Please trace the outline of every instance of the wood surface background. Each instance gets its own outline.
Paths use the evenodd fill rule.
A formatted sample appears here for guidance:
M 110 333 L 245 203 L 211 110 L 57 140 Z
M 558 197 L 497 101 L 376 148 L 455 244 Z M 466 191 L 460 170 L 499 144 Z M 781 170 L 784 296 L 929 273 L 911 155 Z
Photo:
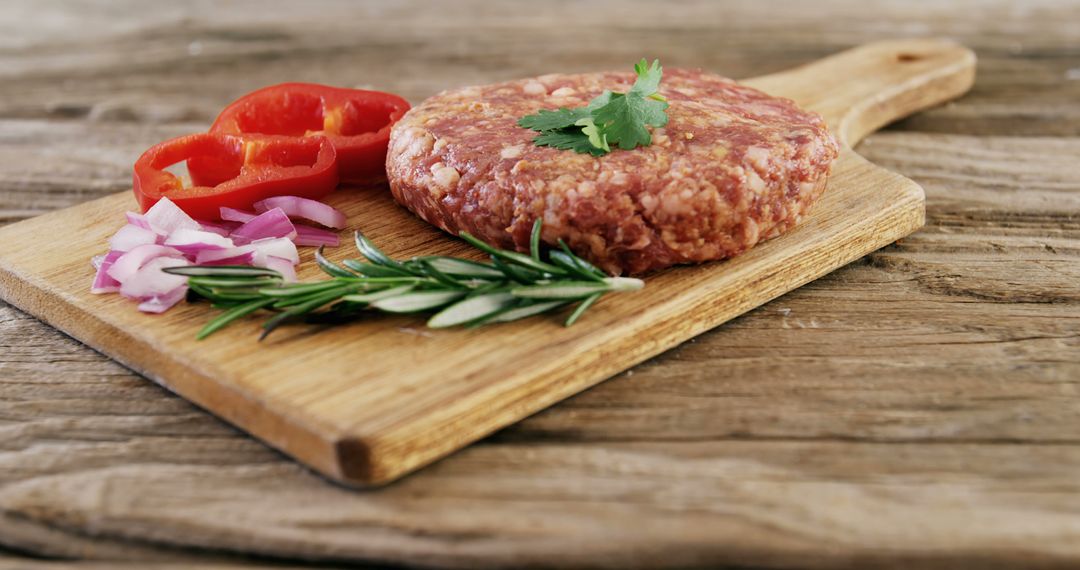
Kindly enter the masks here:
M 259 343 L 259 319 L 248 319 L 202 343 L 193 335 L 209 318 L 206 305 L 186 304 L 150 319 L 116 295 L 92 295 L 87 285 L 94 273 L 86 260 L 102 251 L 123 212 L 136 206 L 129 190 L 0 228 L 0 298 L 147 377 L 335 481 L 362 487 L 387 484 L 714 328 L 742 314 L 921 229 L 925 222 L 925 192 L 915 182 L 861 159 L 850 146 L 884 124 L 961 97 L 974 85 L 975 53 L 954 42 L 932 38 L 871 42 L 790 70 L 749 79 L 745 83 L 795 100 L 805 108 L 820 112 L 841 145 L 824 196 L 800 226 L 729 261 L 652 273 L 644 290 L 596 305 L 589 319 L 567 328 L 556 319 L 537 318 L 478 330 L 425 330 L 423 318 L 381 316 L 322 331 L 308 326 L 290 327 Z M 344 188 L 327 198 L 348 217 L 348 227 L 359 229 L 395 259 L 434 254 L 475 256 L 480 253 L 401 208 L 385 186 L 367 189 Z M 325 279 L 309 248 L 301 253 L 300 280 Z M 358 256 L 353 244 L 326 250 L 331 261 Z M 73 239 L 42 242 L 36 235 L 54 235 L 77 231 Z
M 378 86 L 418 100 L 440 88 L 546 72 L 617 68 L 647 52 L 672 65 L 699 66 L 737 77 L 769 73 L 881 37 L 949 35 L 979 52 L 979 76 L 970 96 L 872 135 L 857 149 L 870 160 L 919 181 L 928 194 L 926 229 L 808 285 L 383 490 L 359 493 L 335 486 L 36 320 L 0 304 L 0 546 L 0 570 L 62 567 L 41 557 L 86 560 L 84 568 L 265 568 L 316 561 L 328 568 L 360 563 L 474 567 L 527 566 L 980 567 L 1074 567 L 1080 564 L 1080 41 L 1080 4 L 1064 2 L 763 2 L 468 2 L 302 3 L 60 2 L 8 0 L 0 14 L 0 222 L 10 222 L 125 189 L 134 157 L 159 139 L 205 128 L 219 107 L 247 89 L 287 79 Z

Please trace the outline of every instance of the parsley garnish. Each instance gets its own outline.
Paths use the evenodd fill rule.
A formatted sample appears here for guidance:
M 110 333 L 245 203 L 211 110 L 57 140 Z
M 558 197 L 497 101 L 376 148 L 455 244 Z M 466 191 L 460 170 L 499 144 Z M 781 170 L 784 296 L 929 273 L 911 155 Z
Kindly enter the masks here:
M 548 146 L 563 150 L 573 150 L 579 153 L 588 153 L 599 156 L 607 153 L 606 141 L 602 141 L 603 147 L 593 146 L 589 136 L 585 134 L 583 129 L 566 129 L 549 130 L 542 132 L 532 140 L 538 146 Z
M 616 93 L 606 90 L 584 107 L 570 109 L 565 107 L 555 110 L 539 110 L 536 114 L 525 116 L 517 122 L 518 126 L 541 132 L 533 140 L 533 144 L 600 156 L 609 152 L 612 145 L 627 150 L 651 144 L 651 133 L 647 127 L 661 127 L 667 124 L 668 118 L 665 112 L 669 105 L 664 97 L 657 92 L 662 76 L 662 67 L 657 59 L 650 65 L 644 58 L 634 66 L 637 78 L 631 89 L 626 93 Z

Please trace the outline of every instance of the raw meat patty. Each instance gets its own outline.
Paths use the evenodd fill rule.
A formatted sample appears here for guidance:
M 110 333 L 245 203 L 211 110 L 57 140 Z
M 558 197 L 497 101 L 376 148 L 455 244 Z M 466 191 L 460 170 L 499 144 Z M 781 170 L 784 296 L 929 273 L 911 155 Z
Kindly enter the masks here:
M 625 93 L 633 83 L 633 73 L 601 73 L 558 75 L 443 91 L 414 108 L 393 128 L 387 160 L 388 180 L 396 200 L 427 221 L 455 235 L 463 229 L 496 246 L 526 251 L 534 219 L 543 217 L 543 241 L 551 245 L 562 237 L 576 253 L 612 273 L 639 273 L 685 263 L 696 263 L 734 256 L 793 227 L 821 195 L 838 148 L 820 116 L 800 109 L 790 100 L 773 97 L 719 76 L 695 70 L 666 69 L 660 91 L 670 102 L 668 126 L 653 130 L 653 144 L 628 151 L 615 149 L 601 157 L 532 145 L 536 132 L 516 126 L 516 120 L 539 110 L 583 106 L 605 89 Z

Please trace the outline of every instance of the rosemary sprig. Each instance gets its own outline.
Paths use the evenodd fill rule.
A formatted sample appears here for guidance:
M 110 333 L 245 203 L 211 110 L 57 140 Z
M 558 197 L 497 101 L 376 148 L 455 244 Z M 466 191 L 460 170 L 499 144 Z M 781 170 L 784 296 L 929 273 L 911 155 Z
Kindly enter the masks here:
M 565 321 L 565 326 L 573 325 L 590 306 L 607 293 L 639 290 L 645 283 L 635 278 L 611 277 L 575 254 L 560 239 L 559 248 L 548 252 L 546 262 L 541 256 L 540 234 L 542 222 L 538 218 L 530 235 L 530 254 L 494 248 L 463 231 L 461 237 L 490 256 L 490 263 L 443 256 L 424 256 L 400 262 L 389 257 L 358 231 L 355 235 L 356 246 L 367 261 L 345 260 L 339 265 L 324 257 L 321 247 L 316 254 L 316 263 L 331 279 L 306 283 L 284 283 L 281 274 L 268 269 L 243 266 L 195 266 L 168 268 L 163 271 L 187 277 L 192 297 L 208 299 L 215 307 L 227 309 L 197 333 L 200 340 L 239 319 L 263 309 L 277 312 L 264 323 L 262 338 L 284 323 L 296 321 L 319 322 L 344 322 L 358 317 L 365 310 L 399 313 L 434 312 L 426 324 L 430 327 L 476 326 L 511 321 L 577 305 Z

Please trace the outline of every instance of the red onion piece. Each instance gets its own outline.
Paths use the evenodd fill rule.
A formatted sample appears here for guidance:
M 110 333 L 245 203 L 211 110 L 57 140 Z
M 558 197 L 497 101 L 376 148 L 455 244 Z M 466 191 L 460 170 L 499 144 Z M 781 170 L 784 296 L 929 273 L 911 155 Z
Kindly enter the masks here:
M 145 265 L 152 260 L 161 257 L 182 258 L 183 254 L 179 251 L 170 247 L 153 244 L 146 244 L 137 247 L 119 257 L 107 270 L 108 275 L 119 282 L 124 283 L 133 276 Z
M 253 247 L 256 253 L 255 260 L 256 265 L 262 266 L 269 255 L 286 259 L 295 264 L 299 263 L 299 256 L 295 245 L 290 239 L 284 238 L 271 238 L 253 241 L 249 245 Z
M 199 223 L 192 218 L 167 198 L 162 198 L 145 213 L 145 218 L 153 229 L 165 235 L 169 234 L 178 229 L 199 229 Z
M 254 207 L 257 212 L 265 212 L 279 207 L 291 218 L 300 218 L 311 221 L 330 228 L 339 229 L 344 228 L 347 222 L 346 217 L 343 213 L 328 205 L 318 201 L 296 196 L 276 196 L 254 203 Z
M 284 282 L 297 282 L 297 277 L 294 264 L 290 260 L 274 256 L 268 256 L 262 266 L 268 269 L 274 270 L 282 274 Z
M 254 264 L 254 256 L 256 249 L 250 245 L 245 245 L 219 250 L 207 250 L 201 251 L 196 254 L 196 264 L 200 265 L 205 264 L 225 264 L 223 263 L 213 263 L 221 260 L 235 258 L 243 256 L 250 256 L 251 260 L 250 264 Z
M 125 225 L 112 236 L 109 241 L 110 249 L 120 251 L 129 251 L 141 245 L 150 244 L 155 244 L 160 236 L 152 230 L 143 228 L 133 225 Z
M 227 257 L 214 257 L 214 255 L 222 253 L 218 251 L 212 251 L 200 252 L 196 260 L 196 264 L 201 265 L 241 265 L 254 266 L 256 254 L 254 250 Z M 204 255 L 209 255 L 213 257 L 204 257 Z
M 222 220 L 243 223 L 247 222 L 258 216 L 258 213 L 240 210 L 228 207 L 220 207 L 220 213 Z
M 186 296 L 188 288 L 187 285 L 182 285 L 169 292 L 159 296 L 154 296 L 141 302 L 138 306 L 138 310 L 143 312 L 159 314 L 164 312 L 179 302 Z
M 201 230 L 214 233 L 223 237 L 228 237 L 239 225 L 238 223 L 230 222 L 215 222 L 199 221 Z
M 187 278 L 184 276 L 167 273 L 161 269 L 189 265 L 186 260 L 172 257 L 158 257 L 150 260 L 133 275 L 121 281 L 120 294 L 125 297 L 142 301 L 157 296 L 162 296 L 186 284 Z
M 151 224 L 146 215 L 129 211 L 125 213 L 128 224 L 147 230 L 155 231 L 155 233 L 162 233 L 155 229 Z
M 305 246 L 326 246 L 335 247 L 340 245 L 340 239 L 336 232 L 301 224 L 295 224 L 297 236 L 294 240 L 296 245 Z
M 165 245 L 172 247 L 189 256 L 195 256 L 199 251 L 228 249 L 235 246 L 232 240 L 214 233 L 200 230 L 182 229 L 173 232 L 165 241 Z
M 182 300 L 188 291 L 187 277 L 162 272 L 164 268 L 188 265 L 192 262 L 202 265 L 246 265 L 266 267 L 280 272 L 286 282 L 295 282 L 299 256 L 295 245 L 338 246 L 341 240 L 336 232 L 313 226 L 293 223 L 290 218 L 300 218 L 333 228 L 343 228 L 347 222 L 343 213 L 321 202 L 293 196 L 269 198 L 254 205 L 258 213 L 224 207 L 220 208 L 222 221 L 196 221 L 165 197 L 144 213 L 126 212 L 127 224 L 110 239 L 111 250 L 106 254 L 92 257 L 95 276 L 91 288 L 92 293 L 120 292 L 125 297 L 138 300 L 140 312 L 162 313 Z
M 296 229 L 283 210 L 275 208 L 261 214 L 245 223 L 235 230 L 230 236 L 239 243 L 245 243 L 268 238 L 285 238 L 290 240 L 296 236 Z
M 108 269 L 125 253 L 120 251 L 110 251 L 106 255 L 98 256 L 94 256 L 97 263 L 95 276 L 91 286 L 91 293 L 95 294 L 99 294 L 119 291 L 121 283 L 108 274 Z

